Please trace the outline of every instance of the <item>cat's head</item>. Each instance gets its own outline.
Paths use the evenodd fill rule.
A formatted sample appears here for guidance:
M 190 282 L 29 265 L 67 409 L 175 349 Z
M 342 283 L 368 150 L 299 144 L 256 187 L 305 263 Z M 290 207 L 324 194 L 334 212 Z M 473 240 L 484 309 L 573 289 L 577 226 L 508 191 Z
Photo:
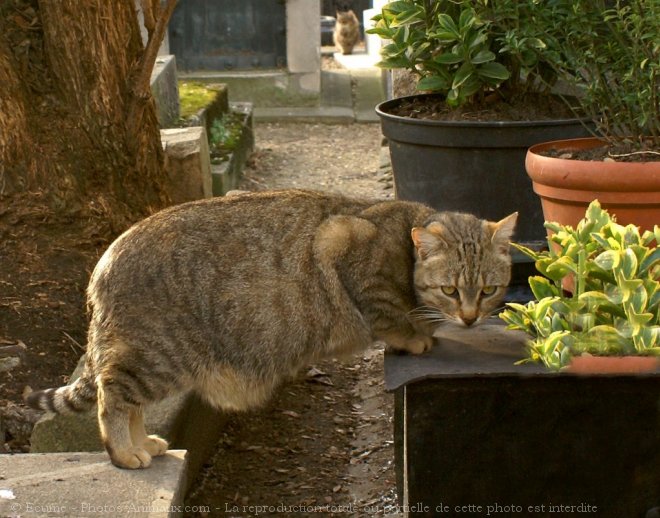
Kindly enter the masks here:
M 416 251 L 416 260 L 414 276 L 415 288 L 421 307 L 412 315 L 416 318 L 439 322 L 445 320 L 469 326 L 488 316 L 500 306 L 511 275 L 511 261 L 509 245 L 517 219 L 517 212 L 496 223 L 479 219 L 472 215 L 448 212 L 434 214 L 423 227 L 417 227 L 412 230 L 412 238 Z
M 336 15 L 336 20 L 340 23 L 347 23 L 357 21 L 357 18 L 353 10 L 346 8 L 347 9 L 337 10 Z

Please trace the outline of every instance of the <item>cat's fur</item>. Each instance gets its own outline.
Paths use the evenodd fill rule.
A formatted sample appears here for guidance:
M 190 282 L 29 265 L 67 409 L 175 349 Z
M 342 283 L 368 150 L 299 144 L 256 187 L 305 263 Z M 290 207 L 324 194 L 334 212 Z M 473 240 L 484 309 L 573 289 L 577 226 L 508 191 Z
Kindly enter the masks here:
M 360 24 L 358 19 L 353 10 L 337 11 L 335 27 L 333 33 L 333 38 L 336 48 L 337 46 L 344 55 L 352 54 L 354 47 L 360 40 Z
M 98 400 L 98 416 L 103 442 L 114 464 L 128 468 L 148 467 L 152 456 L 164 453 L 168 443 L 156 436 L 146 436 L 142 415 L 142 407 L 175 392 L 194 389 L 218 408 L 242 410 L 262 404 L 285 377 L 322 358 L 349 355 L 382 338 L 392 348 L 418 354 L 431 348 L 433 330 L 443 318 L 469 325 L 498 307 L 510 276 L 509 242 L 515 223 L 515 214 L 495 224 L 465 214 L 437 213 L 422 204 L 398 201 L 372 202 L 335 195 L 296 190 L 238 195 L 178 205 L 147 218 L 120 236 L 98 261 L 88 288 L 88 304 L 91 313 L 85 371 L 72 385 L 31 393 L 27 400 L 31 406 L 60 413 L 87 410 Z

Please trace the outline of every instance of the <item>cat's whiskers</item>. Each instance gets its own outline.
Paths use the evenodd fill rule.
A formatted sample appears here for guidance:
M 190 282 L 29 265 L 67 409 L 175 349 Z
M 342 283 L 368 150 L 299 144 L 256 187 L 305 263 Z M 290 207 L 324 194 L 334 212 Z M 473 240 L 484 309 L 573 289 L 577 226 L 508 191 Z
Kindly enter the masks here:
M 420 306 L 408 312 L 407 315 L 408 319 L 412 321 L 425 321 L 433 323 L 443 323 L 448 320 L 448 316 L 446 315 L 439 309 L 431 306 Z
M 506 309 L 506 305 L 504 303 L 503 305 L 496 307 L 481 315 L 480 319 L 482 320 L 490 317 L 500 312 L 505 309 Z

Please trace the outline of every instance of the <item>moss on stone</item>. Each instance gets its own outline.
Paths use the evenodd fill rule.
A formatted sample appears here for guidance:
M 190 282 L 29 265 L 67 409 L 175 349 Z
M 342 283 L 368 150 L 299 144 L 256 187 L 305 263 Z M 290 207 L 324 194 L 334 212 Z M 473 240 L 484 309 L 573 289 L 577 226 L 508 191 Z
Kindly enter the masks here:
M 200 110 L 210 104 L 214 99 L 217 93 L 215 90 L 209 89 L 204 84 L 195 82 L 179 81 L 180 114 L 181 118 L 186 119 L 194 115 Z

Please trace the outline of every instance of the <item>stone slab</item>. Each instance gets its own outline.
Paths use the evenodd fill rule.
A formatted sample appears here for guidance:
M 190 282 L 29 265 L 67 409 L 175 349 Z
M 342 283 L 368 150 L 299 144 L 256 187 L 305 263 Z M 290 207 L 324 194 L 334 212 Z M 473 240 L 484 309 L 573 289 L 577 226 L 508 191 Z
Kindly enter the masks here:
M 174 55 L 158 56 L 152 72 L 150 82 L 152 95 L 153 95 L 156 105 L 157 114 L 160 126 L 164 128 L 173 126 L 179 118 L 180 110 L 176 63 Z
M 72 517 L 125 516 L 138 515 L 151 518 L 163 518 L 182 514 L 185 483 L 187 468 L 186 452 L 182 450 L 171 450 L 163 456 L 155 458 L 150 468 L 142 470 L 122 470 L 111 465 L 104 453 L 70 453 L 0 455 L 0 517 Z
M 212 191 L 210 156 L 207 136 L 205 127 L 193 127 L 165 129 L 161 130 L 161 138 L 165 152 L 168 173 L 172 181 L 172 190 L 169 194 L 175 204 L 211 197 Z

